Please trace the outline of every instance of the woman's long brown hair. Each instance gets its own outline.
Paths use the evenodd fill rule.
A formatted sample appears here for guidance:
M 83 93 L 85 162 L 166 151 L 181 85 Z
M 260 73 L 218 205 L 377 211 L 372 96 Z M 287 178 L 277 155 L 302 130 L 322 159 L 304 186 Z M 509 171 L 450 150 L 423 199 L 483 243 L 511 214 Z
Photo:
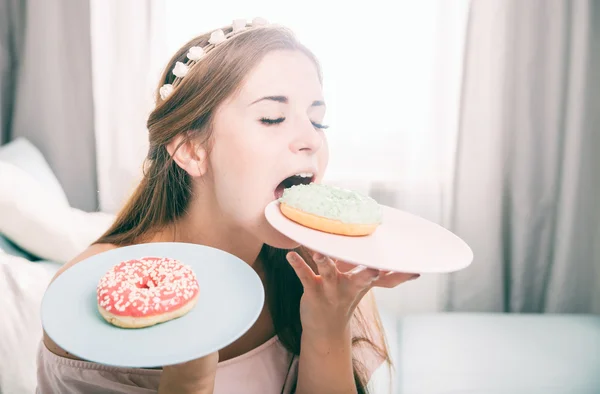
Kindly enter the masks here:
M 236 92 L 249 72 L 269 51 L 280 50 L 301 51 L 313 61 L 321 79 L 320 67 L 316 58 L 307 48 L 300 44 L 289 30 L 281 27 L 267 27 L 247 31 L 213 49 L 204 59 L 194 66 L 169 98 L 162 100 L 157 89 L 156 98 L 157 106 L 150 115 L 147 124 L 149 135 L 149 150 L 144 169 L 144 175 L 139 184 L 116 218 L 115 223 L 95 242 L 123 246 L 139 243 L 156 231 L 170 225 L 183 216 L 191 199 L 192 187 L 191 177 L 174 162 L 166 148 L 167 144 L 180 134 L 193 141 L 210 142 L 211 118 L 219 104 Z M 303 288 L 295 273 L 285 258 L 287 251 L 264 245 L 260 253 L 265 273 L 265 290 L 269 296 L 269 308 L 278 338 L 288 351 L 296 355 L 300 355 L 300 340 L 302 332 L 299 309 Z M 353 320 L 359 328 L 353 336 L 353 345 L 363 342 L 391 365 L 386 345 L 376 346 L 358 308 Z M 210 34 L 206 33 L 192 40 L 182 47 L 170 61 L 161 78 L 159 87 L 174 80 L 174 76 L 171 71 L 177 61 L 185 62 L 188 49 L 193 46 L 206 46 Z M 360 360 L 353 358 L 354 376 L 359 393 L 366 393 L 366 372 Z M 304 250 L 298 250 L 305 259 L 310 260 L 310 255 Z M 382 330 L 377 315 L 377 329 Z M 228 27 L 223 29 L 226 34 L 232 30 Z

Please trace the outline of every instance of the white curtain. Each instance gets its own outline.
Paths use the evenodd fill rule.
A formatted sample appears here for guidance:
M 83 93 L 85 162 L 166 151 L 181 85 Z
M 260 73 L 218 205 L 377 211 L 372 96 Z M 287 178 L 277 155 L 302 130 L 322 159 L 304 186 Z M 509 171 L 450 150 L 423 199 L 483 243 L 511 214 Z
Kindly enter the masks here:
M 470 268 L 452 275 L 449 288 L 448 309 L 456 311 L 549 313 L 598 313 L 600 304 L 600 211 L 597 197 L 600 192 L 600 134 L 598 130 L 600 118 L 600 3 L 592 0 L 530 0 L 482 1 L 474 2 L 470 19 L 465 68 L 452 229 L 469 243 L 476 257 Z
M 98 209 L 93 122 L 92 86 L 90 79 L 89 7 L 86 1 L 71 2 L 40 0 L 2 0 L 0 4 L 0 144 L 23 137 L 40 150 L 58 179 L 72 206 L 84 210 L 93 211 Z
M 100 209 L 108 213 L 118 210 L 137 183 L 141 174 L 143 160 L 147 152 L 147 142 L 146 119 L 153 106 L 153 90 L 158 82 L 163 64 L 169 59 L 166 50 L 164 30 L 164 0 L 146 0 L 132 1 L 110 0 L 90 0 L 93 89 L 97 154 L 97 163 Z

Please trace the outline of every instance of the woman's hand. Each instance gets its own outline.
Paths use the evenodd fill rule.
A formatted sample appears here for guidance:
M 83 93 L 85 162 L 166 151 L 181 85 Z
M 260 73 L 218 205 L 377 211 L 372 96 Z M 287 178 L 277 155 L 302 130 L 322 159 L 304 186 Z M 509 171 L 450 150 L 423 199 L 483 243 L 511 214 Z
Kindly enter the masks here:
M 160 380 L 158 391 L 159 394 L 168 393 L 195 394 L 212 394 L 213 392 L 216 373 L 219 356 L 217 351 L 201 358 L 184 363 L 170 366 L 163 367 L 163 371 Z
M 304 333 L 310 333 L 312 337 L 335 338 L 349 331 L 349 323 L 356 307 L 365 294 L 372 288 L 377 286 L 391 288 L 410 280 L 418 278 L 418 274 L 401 273 L 382 271 L 370 268 L 358 267 L 342 262 L 337 262 L 316 252 L 313 256 L 318 272 L 314 272 L 301 256 L 294 252 L 290 252 L 287 256 L 288 260 L 302 283 L 304 290 L 300 305 L 301 320 Z

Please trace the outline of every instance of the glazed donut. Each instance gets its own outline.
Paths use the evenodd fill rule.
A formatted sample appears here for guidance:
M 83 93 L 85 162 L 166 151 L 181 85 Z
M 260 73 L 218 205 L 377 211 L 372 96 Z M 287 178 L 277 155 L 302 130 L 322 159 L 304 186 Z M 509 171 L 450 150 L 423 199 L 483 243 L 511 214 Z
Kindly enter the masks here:
M 327 185 L 313 183 L 305 185 L 296 185 L 285 189 L 282 196 L 279 200 L 281 213 L 291 220 L 303 226 L 329 233 L 350 236 L 365 236 L 373 233 L 382 221 L 382 213 L 380 205 L 372 198 L 353 191 Z
M 97 299 L 99 312 L 105 320 L 116 326 L 124 328 L 136 328 L 147 327 L 183 316 L 193 308 L 198 300 L 199 286 L 195 275 L 190 267 L 170 258 L 145 257 L 138 259 L 124 261 L 112 267 L 100 280 L 97 287 Z

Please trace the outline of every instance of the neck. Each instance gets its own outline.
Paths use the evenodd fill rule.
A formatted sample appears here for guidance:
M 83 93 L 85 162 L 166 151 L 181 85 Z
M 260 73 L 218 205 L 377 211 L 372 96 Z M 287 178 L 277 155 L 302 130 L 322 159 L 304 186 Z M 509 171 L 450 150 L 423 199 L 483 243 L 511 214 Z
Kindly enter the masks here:
M 190 208 L 186 215 L 158 233 L 153 238 L 154 242 L 183 242 L 204 245 L 216 248 L 232 254 L 253 266 L 257 260 L 263 244 L 254 236 L 241 228 L 229 225 L 214 209 L 208 209 L 209 204 L 190 203 Z

